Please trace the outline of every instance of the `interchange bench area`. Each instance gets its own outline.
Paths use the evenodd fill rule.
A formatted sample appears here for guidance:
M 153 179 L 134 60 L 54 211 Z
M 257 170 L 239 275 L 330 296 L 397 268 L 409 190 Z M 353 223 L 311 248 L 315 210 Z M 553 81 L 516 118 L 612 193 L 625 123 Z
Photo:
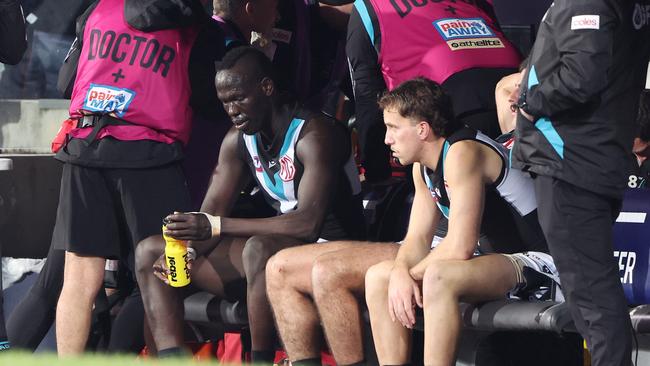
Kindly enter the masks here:
M 457 365 L 525 365 L 546 364 L 583 365 L 582 340 L 577 333 L 566 304 L 549 301 L 538 302 L 509 300 L 504 299 L 480 304 L 461 304 L 461 312 L 464 328 L 458 352 Z M 630 315 L 636 336 L 638 364 L 650 364 L 650 278 L 649 274 L 650 250 L 650 222 L 646 219 L 650 210 L 650 189 L 629 189 L 626 193 L 621 213 L 614 227 L 614 256 L 618 263 L 623 286 L 630 308 Z M 225 329 L 246 332 L 247 322 L 245 304 L 222 301 L 209 294 L 199 292 L 186 299 L 186 319 L 191 323 L 221 322 Z M 389 222 L 405 223 L 404 217 L 408 217 L 413 191 L 407 186 L 403 185 L 392 189 L 386 194 L 375 195 L 366 205 L 366 210 L 374 220 L 368 224 L 380 236 L 371 239 L 393 240 L 404 233 L 382 230 L 381 226 L 387 216 L 394 215 Z M 422 335 L 416 332 L 413 356 L 415 365 L 421 352 Z M 375 356 L 370 336 L 366 335 L 367 360 L 371 363 Z M 423 331 L 423 322 L 420 314 L 416 328 Z

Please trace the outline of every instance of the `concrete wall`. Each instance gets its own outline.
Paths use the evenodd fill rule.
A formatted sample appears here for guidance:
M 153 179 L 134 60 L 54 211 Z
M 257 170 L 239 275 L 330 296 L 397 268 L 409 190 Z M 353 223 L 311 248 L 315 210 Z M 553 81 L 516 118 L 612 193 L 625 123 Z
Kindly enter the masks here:
M 39 100 L 0 100 L 0 152 L 5 153 L 50 153 L 50 142 L 57 132 L 61 124 L 68 116 L 69 100 L 47 99 Z

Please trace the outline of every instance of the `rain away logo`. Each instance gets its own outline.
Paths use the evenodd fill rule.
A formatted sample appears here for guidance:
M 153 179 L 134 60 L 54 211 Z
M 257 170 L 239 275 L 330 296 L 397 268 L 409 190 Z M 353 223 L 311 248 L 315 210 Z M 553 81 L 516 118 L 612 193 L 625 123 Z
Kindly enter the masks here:
M 448 18 L 432 22 L 439 33 L 453 51 L 462 49 L 481 48 L 504 48 L 503 43 L 487 25 L 483 19 L 479 18 L 469 18 L 465 19 L 455 18 Z
M 114 113 L 120 117 L 126 112 L 136 93 L 132 90 L 95 84 L 91 84 L 84 101 L 83 109 L 89 111 L 105 113 Z

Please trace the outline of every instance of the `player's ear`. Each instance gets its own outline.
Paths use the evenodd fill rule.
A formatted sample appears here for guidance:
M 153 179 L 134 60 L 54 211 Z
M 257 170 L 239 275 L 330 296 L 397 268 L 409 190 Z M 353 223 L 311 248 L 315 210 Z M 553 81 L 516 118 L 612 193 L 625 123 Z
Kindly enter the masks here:
M 270 96 L 273 94 L 274 86 L 274 81 L 267 77 L 264 77 L 261 82 L 261 86 L 263 91 L 266 96 Z
M 252 1 L 246 1 L 243 8 L 245 13 L 250 16 L 251 15 L 252 15 L 255 10 L 254 8 L 255 6 Z
M 425 121 L 419 121 L 417 127 L 417 131 L 418 137 L 422 140 L 426 139 L 429 135 L 431 133 L 431 129 L 429 124 Z

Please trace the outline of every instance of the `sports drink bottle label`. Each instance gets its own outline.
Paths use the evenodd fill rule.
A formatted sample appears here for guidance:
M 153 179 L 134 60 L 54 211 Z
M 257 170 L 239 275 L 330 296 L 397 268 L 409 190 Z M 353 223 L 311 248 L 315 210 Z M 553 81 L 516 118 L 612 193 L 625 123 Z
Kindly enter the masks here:
M 186 244 L 182 241 L 163 235 L 166 242 L 165 253 L 166 264 L 169 271 L 168 278 L 169 285 L 173 287 L 182 287 L 188 285 L 190 282 L 190 272 L 188 266 L 188 253 Z

